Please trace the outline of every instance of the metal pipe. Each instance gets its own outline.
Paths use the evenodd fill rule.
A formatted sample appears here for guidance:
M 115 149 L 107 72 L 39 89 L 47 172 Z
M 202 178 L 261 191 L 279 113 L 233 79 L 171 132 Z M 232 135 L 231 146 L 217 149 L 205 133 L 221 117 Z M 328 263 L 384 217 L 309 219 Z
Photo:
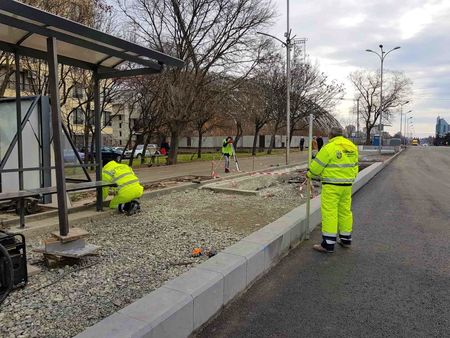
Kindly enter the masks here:
M 287 108 L 286 117 L 287 121 L 286 136 L 287 134 L 286 143 L 286 165 L 288 165 L 290 160 L 290 98 L 291 76 L 290 71 L 291 73 L 290 66 L 290 49 L 291 45 L 290 36 L 289 13 L 289 0 L 287 0 L 287 22 L 286 45 L 286 70 L 287 92 Z
M 20 87 L 21 83 L 20 78 L 20 56 L 16 53 L 14 54 L 15 60 L 15 75 L 16 107 L 16 114 L 17 136 L 17 145 L 18 167 L 18 172 L 19 190 L 24 190 L 24 177 L 22 169 L 23 169 L 23 151 L 22 128 L 22 117 L 21 94 Z M 20 222 L 19 220 L 19 227 L 23 228 L 25 225 L 25 216 L 23 200 L 21 198 L 18 202 Z
M 49 71 L 49 89 L 51 100 L 51 117 L 53 136 L 53 143 L 55 159 L 58 207 L 59 225 L 60 235 L 65 236 L 69 233 L 69 227 L 67 207 L 67 198 L 64 165 L 63 148 L 61 128 L 61 121 L 58 72 L 57 40 L 54 38 L 47 38 L 48 65 Z
M 97 167 L 96 168 L 96 181 L 102 181 L 102 163 L 101 150 L 102 146 L 101 123 L 101 118 L 100 95 L 100 81 L 97 75 L 97 71 L 94 71 L 94 103 L 95 125 L 95 155 Z M 96 203 L 96 207 L 97 211 L 103 211 L 103 206 L 102 189 L 100 186 L 97 190 Z
M 379 134 L 379 154 L 381 154 L 382 150 L 382 124 L 383 104 L 383 77 L 384 55 L 383 47 L 381 44 L 380 46 L 382 58 L 381 56 L 381 75 L 380 94 L 380 111 Z
M 306 206 L 307 222 L 305 235 L 305 239 L 309 239 L 310 219 L 311 196 L 311 191 L 312 187 L 311 183 L 311 179 L 307 179 L 307 197 Z M 310 168 L 312 160 L 312 148 L 313 126 L 313 121 L 314 119 L 313 114 L 309 114 L 309 126 L 308 147 L 308 168 Z

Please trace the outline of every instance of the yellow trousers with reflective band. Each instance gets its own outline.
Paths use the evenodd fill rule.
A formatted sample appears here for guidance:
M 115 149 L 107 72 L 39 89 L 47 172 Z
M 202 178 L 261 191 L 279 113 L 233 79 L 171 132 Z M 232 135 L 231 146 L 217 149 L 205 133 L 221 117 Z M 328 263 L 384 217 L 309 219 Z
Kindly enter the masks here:
M 135 183 L 128 186 L 121 188 L 113 198 L 110 203 L 109 208 L 113 209 L 117 208 L 119 204 L 124 204 L 136 199 L 140 198 L 142 196 L 144 188 L 139 183 Z
M 353 221 L 353 217 L 351 209 L 352 197 L 352 186 L 342 186 L 327 184 L 322 184 L 321 201 L 322 225 L 322 231 L 323 239 L 322 246 L 329 250 L 333 250 L 338 233 L 341 240 L 344 244 L 351 244 L 351 237 Z

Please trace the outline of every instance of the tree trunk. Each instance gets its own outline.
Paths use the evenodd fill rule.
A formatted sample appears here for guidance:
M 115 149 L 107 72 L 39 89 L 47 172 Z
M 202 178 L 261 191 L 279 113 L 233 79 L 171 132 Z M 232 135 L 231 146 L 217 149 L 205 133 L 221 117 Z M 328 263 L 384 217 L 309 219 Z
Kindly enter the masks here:
M 253 142 L 252 151 L 252 155 L 255 156 L 256 154 L 256 149 L 258 137 L 259 132 L 259 128 L 255 128 L 255 132 Z
M 143 151 L 141 156 L 140 163 L 141 165 L 145 163 L 146 159 L 146 153 L 148 145 L 150 142 L 151 137 L 151 133 L 149 132 L 146 139 L 144 143 Z
M 198 131 L 198 145 L 197 154 L 197 158 L 200 159 L 202 155 L 202 139 L 203 133 L 202 128 L 199 128 Z
M 134 160 L 134 156 L 138 143 L 139 142 L 135 142 L 134 147 L 133 145 L 131 156 L 130 154 L 129 164 L 127 164 L 131 167 L 132 167 L 133 161 Z
M 271 154 L 273 149 L 275 146 L 276 133 L 278 132 L 279 126 L 280 121 L 276 121 L 276 122 L 273 129 L 271 136 L 269 147 L 267 151 L 267 154 Z
M 180 129 L 182 129 L 178 126 L 171 128 L 171 136 L 170 149 L 167 162 L 169 165 L 176 164 L 177 162 L 177 158 L 179 142 Z
M 366 124 L 366 139 L 365 143 L 366 145 L 370 145 L 371 144 L 371 140 L 370 135 L 372 127 L 368 127 L 370 126 Z
M 243 135 L 243 131 L 242 126 L 240 122 L 237 122 L 236 125 L 236 135 L 234 139 L 233 145 L 236 151 L 238 147 L 238 145 L 237 147 L 238 142 L 242 136 Z

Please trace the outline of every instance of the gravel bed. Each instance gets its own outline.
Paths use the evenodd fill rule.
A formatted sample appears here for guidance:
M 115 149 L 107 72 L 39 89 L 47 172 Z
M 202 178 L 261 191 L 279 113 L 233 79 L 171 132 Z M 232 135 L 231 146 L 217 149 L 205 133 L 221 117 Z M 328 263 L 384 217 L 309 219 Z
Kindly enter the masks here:
M 80 264 L 61 268 L 49 269 L 43 265 L 41 255 L 29 251 L 29 261 L 36 262 L 44 271 L 31 278 L 27 287 L 12 293 L 0 307 L 0 337 L 71 337 L 159 287 L 166 281 L 180 275 L 207 258 L 193 258 L 189 256 L 194 247 L 213 247 L 218 251 L 222 250 L 301 204 L 303 199 L 299 190 L 299 184 L 287 184 L 288 177 L 279 178 L 278 184 L 262 190 L 260 197 L 221 194 L 205 190 L 192 190 L 174 193 L 143 201 L 141 213 L 131 216 L 118 215 L 107 219 L 95 220 L 82 227 L 91 232 L 90 243 L 101 246 L 98 255 L 86 258 Z M 43 237 L 28 239 L 29 248 L 38 246 Z

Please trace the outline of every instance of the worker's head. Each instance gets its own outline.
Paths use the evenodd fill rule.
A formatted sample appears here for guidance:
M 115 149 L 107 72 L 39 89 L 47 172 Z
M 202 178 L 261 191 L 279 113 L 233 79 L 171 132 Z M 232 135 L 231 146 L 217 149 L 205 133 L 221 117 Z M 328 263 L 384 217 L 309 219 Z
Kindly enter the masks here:
M 228 143 L 232 143 L 233 142 L 233 138 L 230 136 L 229 135 L 226 139 L 227 144 Z
M 330 139 L 338 136 L 343 136 L 343 132 L 342 128 L 336 127 L 332 127 L 329 132 L 329 135 L 328 135 Z

